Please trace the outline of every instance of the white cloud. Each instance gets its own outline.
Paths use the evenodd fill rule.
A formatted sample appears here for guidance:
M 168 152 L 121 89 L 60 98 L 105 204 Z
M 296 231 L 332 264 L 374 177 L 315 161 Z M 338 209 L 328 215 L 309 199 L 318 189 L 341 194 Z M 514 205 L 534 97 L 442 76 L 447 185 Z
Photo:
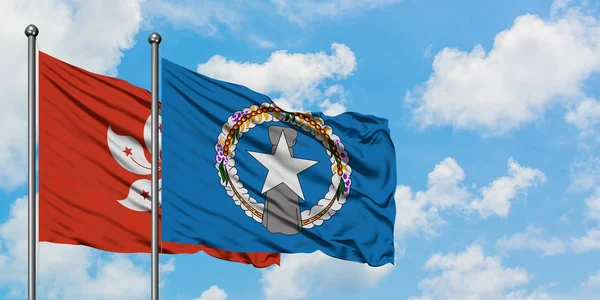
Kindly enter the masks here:
M 3 92 L 0 102 L 0 128 L 4 128 L 0 139 L 0 188 L 10 188 L 22 184 L 26 178 L 25 173 L 27 136 L 26 131 L 27 109 L 27 39 L 24 34 L 25 27 L 32 22 L 41 30 L 38 39 L 39 49 L 51 55 L 94 72 L 115 75 L 124 50 L 132 47 L 142 19 L 141 8 L 142 0 L 73 1 L 61 0 L 34 0 L 30 1 L 4 0 L 0 2 L 0 10 L 3 16 L 0 20 L 0 38 L 7 47 L 2 47 L 0 54 L 2 58 L 0 69 L 8 71 L 0 73 L 0 88 Z M 109 15 L 111 22 L 106 22 Z
M 433 44 L 429 44 L 426 48 L 423 54 L 424 59 L 425 58 L 429 58 L 432 57 L 433 53 L 432 52 Z
M 600 157 L 590 157 L 587 159 L 578 161 L 574 163 L 570 170 L 570 174 L 569 174 L 571 183 L 568 189 L 570 191 L 574 191 L 583 192 L 588 191 L 595 188 L 600 185 Z
M 65 299 L 104 299 L 119 300 L 148 299 L 150 287 L 150 275 L 147 268 L 136 265 L 129 255 L 120 254 L 100 255 L 101 252 L 88 247 L 46 243 L 39 243 L 38 270 L 39 268 L 38 290 L 41 297 Z M 12 295 L 24 295 L 27 284 L 27 198 L 20 198 L 15 201 L 11 207 L 9 219 L 4 223 L 0 225 L 0 270 L 0 286 L 10 289 Z M 175 267 L 172 259 L 160 266 L 163 276 L 173 271 Z
M 562 254 L 565 252 L 566 248 L 565 244 L 559 239 L 555 237 L 548 237 L 544 236 L 542 229 L 530 225 L 527 227 L 525 232 L 515 234 L 509 237 L 505 236 L 499 239 L 496 244 L 500 251 L 505 252 L 515 250 L 528 250 L 536 252 L 544 256 L 552 256 Z
M 426 192 L 419 191 L 413 196 L 410 187 L 406 186 L 399 186 L 396 191 L 395 197 L 397 205 L 397 214 L 395 226 L 395 234 L 400 237 L 404 237 L 409 233 L 416 233 L 422 232 L 427 236 L 433 236 L 437 235 L 437 229 L 447 224 L 443 219 L 439 217 L 439 213 L 438 209 L 430 204 L 426 196 Z
M 587 217 L 598 222 L 600 225 L 600 187 L 595 189 L 595 193 L 588 197 L 585 201 L 587 209 L 586 213 Z
M 402 1 L 400 0 L 314 0 L 302 1 L 274 0 L 264 3 L 259 1 L 233 0 L 224 1 L 210 0 L 147 0 L 144 6 L 144 14 L 152 23 L 165 20 L 177 28 L 188 29 L 207 36 L 220 36 L 225 30 L 244 35 L 247 40 L 262 48 L 274 48 L 274 43 L 258 37 L 254 34 L 248 34 L 248 28 L 254 14 L 263 15 L 269 15 L 278 14 L 285 17 L 291 22 L 304 27 L 308 22 L 317 19 L 336 17 L 350 13 L 355 13 L 363 10 L 372 9 Z M 147 22 L 147 26 L 154 25 Z
M 553 16 L 548 20 L 529 14 L 517 17 L 512 27 L 497 34 L 494 40 L 493 48 L 487 53 L 481 45 L 475 46 L 470 53 L 454 48 L 445 48 L 436 55 L 433 64 L 433 72 L 425 83 L 407 94 L 406 100 L 413 105 L 413 115 L 415 122 L 423 128 L 430 126 L 452 125 L 454 128 L 479 131 L 487 135 L 495 135 L 504 134 L 534 120 L 541 118 L 548 109 L 557 103 L 568 104 L 583 97 L 582 85 L 594 73 L 600 71 L 600 22 L 594 17 L 584 14 L 583 10 L 567 8 L 562 3 L 555 4 Z
M 324 114 L 330 116 L 335 116 L 343 113 L 346 112 L 346 108 L 343 104 L 339 103 L 332 103 L 328 98 L 321 103 L 319 103 L 318 107 L 323 113 Z
M 357 67 L 355 55 L 350 48 L 343 44 L 333 43 L 331 47 L 331 55 L 323 52 L 309 53 L 290 53 L 284 50 L 276 51 L 271 54 L 267 61 L 261 64 L 255 63 L 243 63 L 228 59 L 219 55 L 214 56 L 206 62 L 198 66 L 198 72 L 211 77 L 243 85 L 261 93 L 266 94 L 274 98 L 280 97 L 274 100 L 284 108 L 292 108 L 303 111 L 303 107 L 321 103 L 326 109 L 331 109 L 334 113 L 342 110 L 339 105 L 343 105 L 343 88 L 338 85 L 326 86 L 325 81 L 344 79 L 351 75 Z M 337 101 L 331 100 L 335 97 L 341 97 L 342 100 Z M 326 88 L 325 92 L 321 88 Z
M 428 174 L 427 191 L 418 191 L 413 194 L 410 187 L 406 186 L 399 186 L 396 191 L 397 213 L 395 232 L 398 236 L 402 237 L 409 233 L 417 233 L 421 231 L 428 236 L 432 236 L 437 235 L 436 229 L 446 224 L 444 220 L 439 217 L 440 210 L 456 207 L 464 207 L 470 196 L 468 189 L 459 184 L 464 180 L 465 176 L 464 172 L 453 158 L 446 158 L 436 165 L 432 172 Z
M 586 281 L 582 283 L 582 286 L 585 288 L 597 290 L 600 290 L 600 271 L 594 275 L 590 275 Z
M 587 98 L 579 103 L 574 110 L 572 110 L 566 114 L 565 118 L 566 122 L 572 124 L 581 130 L 582 134 L 585 136 L 592 135 L 594 132 L 594 127 L 600 123 L 600 102 L 596 100 L 591 98 Z
M 223 1 L 213 0 L 147 0 L 143 7 L 144 15 L 147 19 L 144 25 L 151 28 L 157 26 L 158 22 L 166 21 L 176 28 L 190 30 L 204 36 L 221 37 L 227 32 L 261 48 L 270 49 L 277 47 L 274 43 L 256 34 L 251 23 L 254 18 L 260 18 L 265 21 L 264 15 L 270 17 L 274 14 L 282 15 L 289 21 L 301 26 L 305 26 L 307 21 L 317 18 L 334 17 L 367 9 L 372 9 L 402 0 L 328 0 L 290 1 L 286 0 L 258 1 L 234 0 Z
M 468 213 L 478 213 L 481 218 L 486 218 L 493 214 L 504 218 L 508 216 L 512 202 L 516 199 L 518 194 L 526 194 L 526 190 L 538 183 L 544 182 L 545 178 L 543 173 L 539 170 L 521 166 L 511 157 L 508 161 L 508 169 L 509 175 L 495 179 L 487 186 L 480 189 L 477 193 L 463 183 L 465 179 L 465 172 L 453 158 L 446 158 L 440 162 L 428 176 L 427 190 L 423 191 L 412 192 L 409 186 L 400 186 L 396 192 L 396 198 L 398 209 L 395 233 L 401 237 L 409 233 L 417 234 L 421 232 L 428 236 L 435 236 L 438 228 L 446 224 L 440 216 L 440 212 L 447 210 Z
M 257 46 L 264 49 L 269 49 L 276 48 L 276 46 L 273 42 L 260 37 L 256 35 L 250 35 L 248 38 L 250 42 L 251 42 Z
M 440 209 L 444 209 L 456 206 L 464 206 L 470 197 L 471 196 L 465 187 L 459 184 L 465 179 L 465 173 L 464 171 L 453 158 L 446 158 L 436 165 L 433 171 L 428 174 L 428 189 L 425 193 L 428 199 L 428 202 L 433 206 Z
M 211 287 L 203 292 L 199 298 L 195 298 L 194 300 L 227 300 L 227 295 L 225 291 L 217 286 L 211 286 Z
M 600 250 L 600 227 L 592 228 L 588 230 L 585 236 L 575 238 L 571 238 L 571 244 L 574 251 L 579 253 L 597 250 Z M 588 219 L 595 221 L 600 225 L 600 188 L 596 188 L 594 193 L 588 197 L 585 201 L 586 206 L 586 210 L 585 214 Z
M 384 6 L 390 4 L 399 2 L 402 0 L 311 0 L 305 1 L 283 0 L 271 0 L 275 5 L 281 15 L 285 16 L 291 21 L 300 25 L 304 25 L 306 21 L 318 19 L 325 17 L 337 17 L 344 14 L 356 12 L 360 10 L 372 9 Z
M 160 274 L 171 273 L 175 271 L 175 265 L 174 263 L 175 259 L 171 257 L 168 261 L 159 265 L 159 270 Z
M 563 12 L 564 12 L 565 9 L 568 9 L 569 5 L 571 4 L 573 0 L 555 0 L 552 4 L 550 10 L 550 12 L 551 16 L 555 16 L 560 13 Z
M 579 253 L 591 251 L 596 250 L 600 250 L 600 228 L 594 228 L 589 230 L 585 236 L 577 238 L 571 238 L 572 247 L 574 251 Z
M 347 111 L 345 105 L 346 101 L 345 94 L 343 86 L 339 85 L 334 85 L 326 89 L 323 95 L 324 99 L 318 105 L 319 109 L 326 115 L 331 116 L 335 116 Z
M 470 209 L 477 211 L 483 219 L 495 213 L 501 217 L 507 217 L 510 210 L 511 203 L 510 200 L 515 198 L 516 194 L 520 192 L 525 193 L 527 189 L 539 183 L 544 183 L 546 179 L 543 173 L 539 170 L 520 166 L 512 157 L 508 162 L 508 170 L 509 176 L 504 176 L 493 181 L 489 186 L 485 187 L 481 190 L 482 197 L 470 203 Z
M 218 1 L 206 0 L 167 1 L 163 0 L 149 0 L 144 6 L 144 15 L 154 21 L 159 21 L 166 20 L 177 28 L 181 28 L 191 30 L 203 35 L 212 36 L 216 36 L 220 35 L 220 27 L 223 26 L 231 30 L 239 29 L 245 20 L 242 13 L 237 9 L 239 3 L 235 1 L 222 2 Z
M 122 255 L 115 255 L 108 260 L 98 259 L 96 266 L 98 270 L 95 274 L 88 274 L 82 279 L 65 283 L 57 279 L 52 285 L 60 299 L 147 299 L 149 295 L 150 284 L 148 275 L 146 270 L 137 266 L 129 259 Z M 52 277 L 57 278 L 59 274 L 54 273 Z M 81 271 L 87 271 L 82 269 Z
M 520 290 L 518 291 L 509 293 L 503 297 L 503 300 L 553 300 L 551 299 L 559 300 L 554 297 L 554 295 L 550 295 L 544 291 L 535 291 L 531 293 L 525 290 Z M 584 300 L 580 298 L 579 298 L 575 298 L 573 299 Z
M 503 266 L 501 258 L 497 256 L 485 256 L 480 245 L 472 244 L 465 251 L 457 254 L 451 253 L 444 255 L 438 253 L 431 256 L 424 266 L 426 270 L 436 271 L 440 272 L 438 276 L 425 278 L 419 282 L 419 287 L 422 291 L 422 296 L 408 298 L 413 300 L 438 299 L 445 299 L 449 300 L 460 299 L 550 299 L 544 293 L 536 292 L 530 295 L 524 291 L 510 292 L 515 288 L 528 283 L 532 277 L 525 269 L 519 267 L 511 268 Z
M 393 270 L 393 266 L 389 264 L 379 267 L 373 267 L 363 264 L 334 259 L 319 251 L 309 254 L 282 255 L 281 265 L 264 270 L 261 280 L 264 295 L 267 300 L 285 300 L 302 299 L 314 294 L 326 291 L 328 292 L 349 293 L 361 292 L 365 289 L 374 287 L 378 282 Z

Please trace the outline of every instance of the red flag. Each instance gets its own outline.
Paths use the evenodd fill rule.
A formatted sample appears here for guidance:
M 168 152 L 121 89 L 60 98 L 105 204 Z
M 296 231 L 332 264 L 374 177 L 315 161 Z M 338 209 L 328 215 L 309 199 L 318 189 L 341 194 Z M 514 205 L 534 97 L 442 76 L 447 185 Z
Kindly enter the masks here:
M 151 241 L 150 185 L 151 173 L 150 135 L 151 93 L 122 80 L 92 73 L 63 62 L 40 51 L 39 61 L 39 240 L 48 242 L 88 246 L 107 251 L 125 253 L 149 253 Z M 165 242 L 158 245 L 162 247 L 162 253 L 193 253 L 204 251 L 210 255 L 225 260 L 252 264 L 257 267 L 266 267 L 273 264 L 279 264 L 280 255 L 275 253 L 244 253 L 230 252 L 203 246 Z

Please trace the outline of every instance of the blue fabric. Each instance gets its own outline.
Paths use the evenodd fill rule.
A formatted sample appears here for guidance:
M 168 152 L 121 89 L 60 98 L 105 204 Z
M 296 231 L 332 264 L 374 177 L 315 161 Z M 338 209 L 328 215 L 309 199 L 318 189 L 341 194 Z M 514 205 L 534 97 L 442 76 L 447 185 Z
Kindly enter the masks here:
M 396 160 L 387 120 L 371 116 L 348 112 L 334 117 L 313 113 L 324 121 L 340 139 L 348 156 L 351 169 L 349 194 L 340 209 L 321 225 L 303 229 L 295 235 L 272 233 L 259 221 L 248 216 L 222 186 L 218 170 L 216 145 L 223 125 L 234 113 L 261 103 L 272 103 L 268 97 L 241 86 L 212 79 L 162 59 L 162 118 L 163 122 L 162 151 L 163 166 L 162 173 L 162 240 L 190 244 L 200 244 L 230 251 L 246 252 L 310 253 L 319 250 L 328 255 L 341 259 L 366 263 L 374 267 L 394 262 L 394 243 L 393 232 L 395 216 Z M 296 129 L 298 133 L 297 141 L 293 149 L 293 157 L 319 161 L 298 175 L 306 201 L 299 200 L 300 211 L 310 210 L 328 191 L 332 180 L 337 188 L 340 176 L 332 173 L 332 163 L 323 143 L 298 126 L 283 122 L 270 122 L 258 125 L 239 137 L 234 158 L 240 181 L 251 196 L 260 203 L 265 203 L 265 194 L 261 194 L 268 170 L 246 151 L 272 153 L 268 129 L 270 125 L 285 126 Z

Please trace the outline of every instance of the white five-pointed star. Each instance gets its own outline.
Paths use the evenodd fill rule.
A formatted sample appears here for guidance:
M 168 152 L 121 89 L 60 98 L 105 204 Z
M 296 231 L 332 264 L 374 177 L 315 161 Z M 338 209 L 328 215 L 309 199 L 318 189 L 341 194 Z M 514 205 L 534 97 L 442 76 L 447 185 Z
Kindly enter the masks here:
M 305 200 L 297 175 L 317 163 L 317 161 L 302 159 L 292 157 L 287 144 L 284 132 L 282 132 L 274 154 L 262 153 L 248 151 L 248 153 L 261 163 L 264 167 L 268 169 L 268 172 L 261 194 L 263 194 L 282 183 L 286 185 L 297 195 L 303 200 Z

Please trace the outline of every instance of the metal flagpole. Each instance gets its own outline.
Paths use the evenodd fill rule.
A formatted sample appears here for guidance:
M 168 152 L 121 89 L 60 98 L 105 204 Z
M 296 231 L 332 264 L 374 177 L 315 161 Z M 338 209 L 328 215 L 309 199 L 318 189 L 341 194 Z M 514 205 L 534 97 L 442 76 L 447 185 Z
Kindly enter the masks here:
M 28 39 L 28 300 L 36 300 L 36 241 L 37 243 L 36 231 L 37 227 L 36 222 L 36 91 L 37 85 L 36 78 L 37 74 L 36 69 L 36 38 L 39 32 L 38 28 L 32 24 L 25 28 L 25 34 Z
M 148 40 L 151 45 L 151 90 L 152 94 L 151 111 L 151 143 L 152 157 L 151 174 L 152 225 L 151 256 L 151 300 L 158 300 L 159 296 L 159 267 L 158 238 L 158 203 L 159 195 L 158 176 L 159 140 L 158 127 L 159 123 L 158 104 L 158 83 L 159 45 L 161 41 L 161 36 L 157 33 L 153 33 L 149 36 Z

